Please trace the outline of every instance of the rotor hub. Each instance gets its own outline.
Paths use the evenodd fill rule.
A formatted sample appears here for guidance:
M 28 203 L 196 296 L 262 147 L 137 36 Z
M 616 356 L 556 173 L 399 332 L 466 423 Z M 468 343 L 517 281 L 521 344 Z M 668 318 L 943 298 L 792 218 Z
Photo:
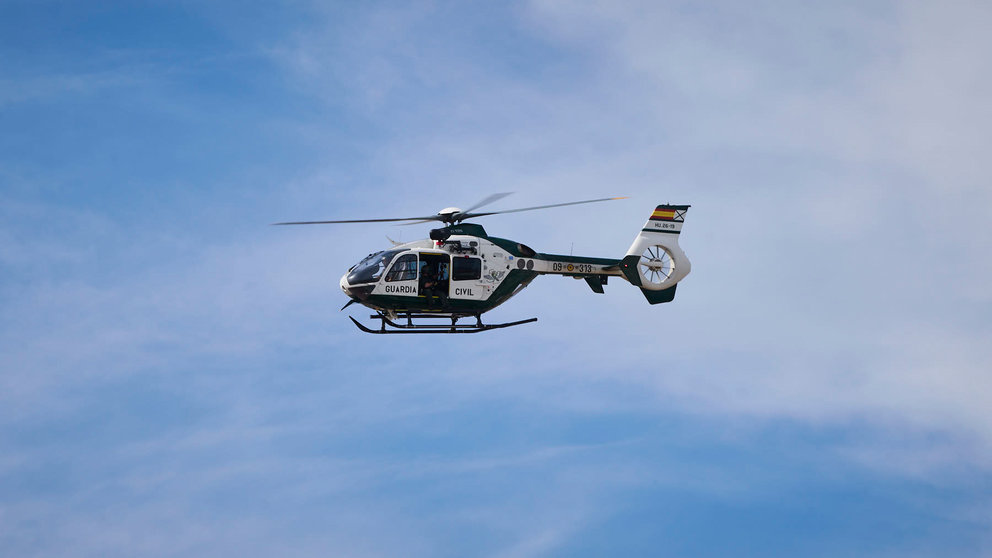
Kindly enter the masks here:
M 461 209 L 457 207 L 448 207 L 441 210 L 437 213 L 437 219 L 442 222 L 449 224 L 453 224 L 460 220 L 459 218 L 463 213 Z

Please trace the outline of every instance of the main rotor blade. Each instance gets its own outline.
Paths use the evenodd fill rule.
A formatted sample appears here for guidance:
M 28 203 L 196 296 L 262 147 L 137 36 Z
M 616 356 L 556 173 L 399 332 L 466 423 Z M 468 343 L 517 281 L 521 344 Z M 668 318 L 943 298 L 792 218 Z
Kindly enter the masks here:
M 460 213 L 464 214 L 469 213 L 474 210 L 503 198 L 512 194 L 512 192 L 507 192 L 503 193 L 498 193 L 491 195 L 479 202 L 465 210 Z
M 449 215 L 438 215 L 404 218 L 392 218 L 345 220 L 301 221 L 272 223 L 272 225 L 304 225 L 327 224 L 373 223 L 396 222 L 406 225 L 421 224 L 436 221 L 440 221 L 449 224 L 476 217 L 567 206 L 616 200 L 627 199 L 626 197 L 616 197 L 570 202 L 491 212 L 470 213 L 472 210 L 496 201 L 510 195 L 510 193 L 499 193 L 488 196 L 468 210 Z
M 461 219 L 467 219 L 477 217 L 500 214 L 519 212 L 541 209 L 566 206 L 591 203 L 616 200 L 627 199 L 627 197 L 613 197 L 607 198 L 579 201 L 546 205 L 499 211 L 475 213 L 468 213 L 466 212 L 461 215 Z
M 308 221 L 298 222 L 286 222 L 272 223 L 272 225 L 299 225 L 322 224 L 362 223 L 385 222 L 416 221 L 424 222 L 441 220 L 436 216 L 427 216 L 425 217 L 399 218 L 373 219 L 349 220 Z

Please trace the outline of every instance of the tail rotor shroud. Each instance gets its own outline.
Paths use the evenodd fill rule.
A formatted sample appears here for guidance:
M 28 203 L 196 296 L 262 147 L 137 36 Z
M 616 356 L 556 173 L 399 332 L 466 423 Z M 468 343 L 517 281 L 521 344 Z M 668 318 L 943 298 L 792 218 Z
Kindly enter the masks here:
M 620 264 L 620 270 L 630 283 L 641 288 L 642 293 L 651 304 L 670 302 L 674 298 L 677 285 L 691 270 L 691 263 L 679 245 L 678 241 L 689 205 L 662 204 L 657 206 L 635 239 Z

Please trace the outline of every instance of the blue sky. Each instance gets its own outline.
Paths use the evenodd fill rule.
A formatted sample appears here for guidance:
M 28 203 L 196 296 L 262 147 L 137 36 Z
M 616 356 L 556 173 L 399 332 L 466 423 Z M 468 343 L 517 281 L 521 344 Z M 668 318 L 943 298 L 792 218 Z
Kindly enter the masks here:
M 684 3 L 535 1 L 508 3 L 84 3 L 0 2 L 0 518 L 0 548 L 16 556 L 604 556 L 989 556 L 992 552 L 992 348 L 990 107 L 992 10 L 983 2 Z M 427 227 L 267 227 L 274 221 L 418 215 L 505 191 L 517 192 L 493 209 L 626 194 L 627 201 L 488 218 L 487 230 L 545 251 L 619 257 L 656 203 L 692 203 L 681 241 L 694 266 L 673 304 L 652 307 L 623 282 L 596 296 L 581 282 L 545 277 L 491 315 L 492 321 L 539 317 L 538 323 L 472 337 L 363 336 L 346 319 L 336 281 L 351 264 L 392 238 L 419 239 Z

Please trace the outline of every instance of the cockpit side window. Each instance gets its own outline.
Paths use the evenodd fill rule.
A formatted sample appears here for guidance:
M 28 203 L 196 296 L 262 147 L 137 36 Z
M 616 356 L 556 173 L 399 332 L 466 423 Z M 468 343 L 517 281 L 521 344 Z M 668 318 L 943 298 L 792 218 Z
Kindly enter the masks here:
M 476 280 L 481 278 L 482 264 L 480 258 L 454 257 L 452 260 L 452 280 L 458 281 L 465 280 Z
M 385 279 L 387 282 L 415 280 L 417 277 L 418 259 L 416 254 L 406 254 L 396 259 L 387 275 Z

